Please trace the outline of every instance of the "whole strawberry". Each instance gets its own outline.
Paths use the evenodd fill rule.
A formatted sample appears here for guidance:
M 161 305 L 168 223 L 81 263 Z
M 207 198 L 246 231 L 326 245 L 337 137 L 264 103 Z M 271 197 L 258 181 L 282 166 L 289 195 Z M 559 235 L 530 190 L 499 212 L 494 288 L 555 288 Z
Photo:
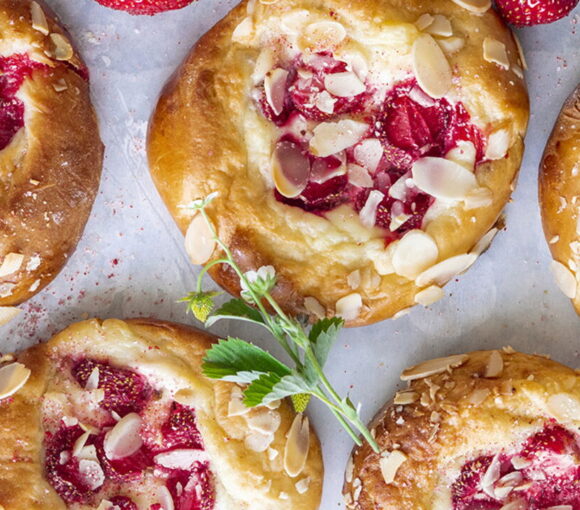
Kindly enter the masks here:
M 181 9 L 192 3 L 195 0 L 95 0 L 99 3 L 104 6 L 118 10 L 122 10 L 134 15 L 152 15 L 171 10 Z
M 505 20 L 510 23 L 517 26 L 527 26 L 551 23 L 564 17 L 570 13 L 578 4 L 580 0 L 496 0 L 496 4 L 498 9 Z

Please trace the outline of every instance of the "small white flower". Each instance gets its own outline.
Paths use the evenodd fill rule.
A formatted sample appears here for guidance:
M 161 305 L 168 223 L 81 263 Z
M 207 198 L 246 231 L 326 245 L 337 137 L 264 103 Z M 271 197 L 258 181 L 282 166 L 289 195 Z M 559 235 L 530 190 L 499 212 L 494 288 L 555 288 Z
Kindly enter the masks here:
M 218 192 L 212 192 L 205 198 L 195 200 L 185 205 L 180 205 L 177 207 L 185 209 L 199 210 L 203 209 L 213 201 L 219 194 Z
M 276 271 L 272 265 L 260 267 L 257 271 L 249 271 L 244 274 L 245 280 L 241 279 L 242 296 L 245 298 L 249 298 L 249 285 L 254 292 L 260 297 L 271 290 L 275 286 L 276 280 Z

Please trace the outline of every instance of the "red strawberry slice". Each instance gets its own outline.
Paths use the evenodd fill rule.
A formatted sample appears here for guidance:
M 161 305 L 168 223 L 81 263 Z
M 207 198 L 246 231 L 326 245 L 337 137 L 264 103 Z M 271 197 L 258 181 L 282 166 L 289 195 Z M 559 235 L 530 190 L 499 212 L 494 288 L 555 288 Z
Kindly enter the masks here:
M 517 26 L 529 26 L 552 23 L 568 15 L 578 4 L 580 0 L 496 0 L 496 4 L 499 11 L 503 18 L 508 22 Z
M 27 55 L 20 54 L 8 57 L 0 58 L 0 150 L 4 149 L 10 143 L 14 136 L 24 125 L 24 105 L 22 101 L 15 96 L 22 85 L 23 81 L 30 76 L 35 69 L 46 67 L 41 64 L 31 61 Z
M 78 503 L 85 502 L 93 493 L 81 476 L 79 472 L 79 463 L 77 458 L 72 456 L 71 452 L 76 441 L 85 431 L 79 426 L 75 426 L 62 428 L 53 435 L 47 435 L 46 440 L 46 475 L 49 482 L 62 499 L 68 503 Z M 65 456 L 61 460 L 61 452 Z M 62 461 L 66 458 L 66 462 Z
M 146 405 L 152 393 L 151 388 L 142 376 L 130 370 L 111 366 L 110 364 L 89 359 L 83 359 L 75 364 L 72 369 L 72 374 L 81 386 L 85 387 L 91 374 L 96 367 L 99 371 L 99 378 L 98 389 L 104 389 L 105 397 L 99 406 L 104 409 L 116 412 L 122 417 L 131 412 L 139 413 Z
M 118 508 L 120 510 L 138 510 L 137 505 L 129 498 L 125 496 L 116 496 L 109 500 L 112 504 L 114 509 Z
M 195 0 L 95 0 L 100 4 L 106 7 L 127 12 L 133 15 L 154 15 L 162 12 L 184 8 L 193 2 Z
M 167 487 L 171 494 L 175 505 L 175 510 L 213 510 L 215 505 L 215 495 L 213 485 L 212 476 L 207 463 L 197 463 L 190 472 L 184 471 L 177 471 L 167 480 Z
M 201 435 L 196 424 L 195 412 L 193 408 L 187 407 L 173 401 L 167 421 L 162 425 L 161 430 L 163 438 L 163 449 L 187 448 L 196 449 L 203 449 L 203 443 Z
M 126 482 L 139 480 L 145 470 L 149 467 L 154 465 L 153 454 L 145 446 L 130 456 L 114 460 L 110 460 L 105 453 L 103 444 L 104 442 L 105 432 L 96 438 L 95 445 L 98 457 L 107 478 L 119 482 Z

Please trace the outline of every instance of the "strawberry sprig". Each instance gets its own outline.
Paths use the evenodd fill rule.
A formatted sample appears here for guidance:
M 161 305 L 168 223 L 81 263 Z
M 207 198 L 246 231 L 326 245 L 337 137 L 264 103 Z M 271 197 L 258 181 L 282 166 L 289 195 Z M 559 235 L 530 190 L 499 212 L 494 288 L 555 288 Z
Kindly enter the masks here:
M 208 378 L 238 383 L 244 386 L 244 404 L 248 407 L 264 405 L 289 396 L 297 412 L 304 412 L 312 398 L 318 399 L 328 407 L 357 445 L 363 444 L 359 434 L 378 452 L 378 445 L 359 415 L 360 408 L 356 408 L 348 397 L 341 397 L 333 387 L 323 370 L 330 351 L 344 325 L 343 319 L 339 317 L 321 319 L 309 328 L 297 319 L 287 315 L 271 295 L 277 281 L 275 269 L 271 266 L 264 266 L 255 271 L 243 272 L 234 259 L 227 245 L 221 241 L 206 213 L 206 208 L 215 197 L 215 193 L 203 199 L 195 201 L 185 207 L 202 215 L 223 254 L 220 258 L 210 261 L 198 275 L 196 290 L 183 299 L 192 313 L 208 327 L 223 319 L 246 321 L 266 328 L 284 349 L 292 362 L 292 368 L 256 345 L 241 339 L 230 337 L 221 340 L 206 352 L 202 367 L 203 373 Z M 214 300 L 218 293 L 203 290 L 203 279 L 207 271 L 218 264 L 227 264 L 239 277 L 242 290 L 240 298 L 230 300 L 216 310 Z M 268 312 L 268 306 L 274 313 Z

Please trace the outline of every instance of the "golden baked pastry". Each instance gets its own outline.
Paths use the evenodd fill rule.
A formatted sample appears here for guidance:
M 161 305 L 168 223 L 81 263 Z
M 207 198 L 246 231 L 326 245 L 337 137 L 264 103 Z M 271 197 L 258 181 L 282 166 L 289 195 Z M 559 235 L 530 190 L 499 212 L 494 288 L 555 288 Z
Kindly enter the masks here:
M 511 193 L 521 161 L 529 107 L 518 46 L 512 34 L 486 1 L 350 0 L 283 0 L 275 1 L 244 1 L 200 40 L 163 93 L 150 125 L 149 158 L 153 178 L 172 215 L 188 238 L 189 252 L 195 264 L 220 257 L 202 220 L 184 205 L 215 192 L 220 193 L 207 210 L 218 232 L 245 270 L 273 264 L 281 278 L 277 297 L 291 313 L 307 313 L 313 317 L 341 315 L 350 327 L 380 321 L 419 303 L 428 305 L 443 296 L 442 285 L 471 266 L 495 232 L 490 233 Z M 240 292 L 238 279 L 230 270 L 218 265 L 210 270 L 214 279 L 231 293 Z
M 87 69 L 65 33 L 52 16 L 37 3 L 26 0 L 0 0 L 0 184 L 2 196 L 0 203 L 0 306 L 16 305 L 29 298 L 49 283 L 59 272 L 74 249 L 81 235 L 97 192 L 102 163 L 103 148 L 99 136 L 97 121 L 90 99 Z
M 409 382 L 409 388 L 398 392 L 370 424 L 382 451 L 376 455 L 367 445 L 355 450 L 347 466 L 344 493 L 348 509 L 365 510 L 544 510 L 548 509 L 573 510 L 580 508 L 580 447 L 578 431 L 580 424 L 580 376 L 576 371 L 541 356 L 523 354 L 506 347 L 501 351 L 481 351 L 428 361 L 404 371 L 400 378 Z
M 577 201 L 580 195 L 580 85 L 571 95 L 565 103 L 546 147 L 540 168 L 539 181 L 539 195 L 545 236 L 554 260 L 551 267 L 557 282 L 564 294 L 571 299 L 577 312 L 580 314 L 580 294 L 577 275 L 580 275 L 580 205 Z
M 47 343 L 23 352 L 16 361 L 0 368 L 0 503 L 5 510 L 66 509 L 133 510 L 315 510 L 320 502 L 323 470 L 320 446 L 305 417 L 295 414 L 286 402 L 249 410 L 242 404 L 240 387 L 229 383 L 211 381 L 201 376 L 201 360 L 207 348 L 216 340 L 208 334 L 178 325 L 150 320 L 90 320 L 70 326 Z

